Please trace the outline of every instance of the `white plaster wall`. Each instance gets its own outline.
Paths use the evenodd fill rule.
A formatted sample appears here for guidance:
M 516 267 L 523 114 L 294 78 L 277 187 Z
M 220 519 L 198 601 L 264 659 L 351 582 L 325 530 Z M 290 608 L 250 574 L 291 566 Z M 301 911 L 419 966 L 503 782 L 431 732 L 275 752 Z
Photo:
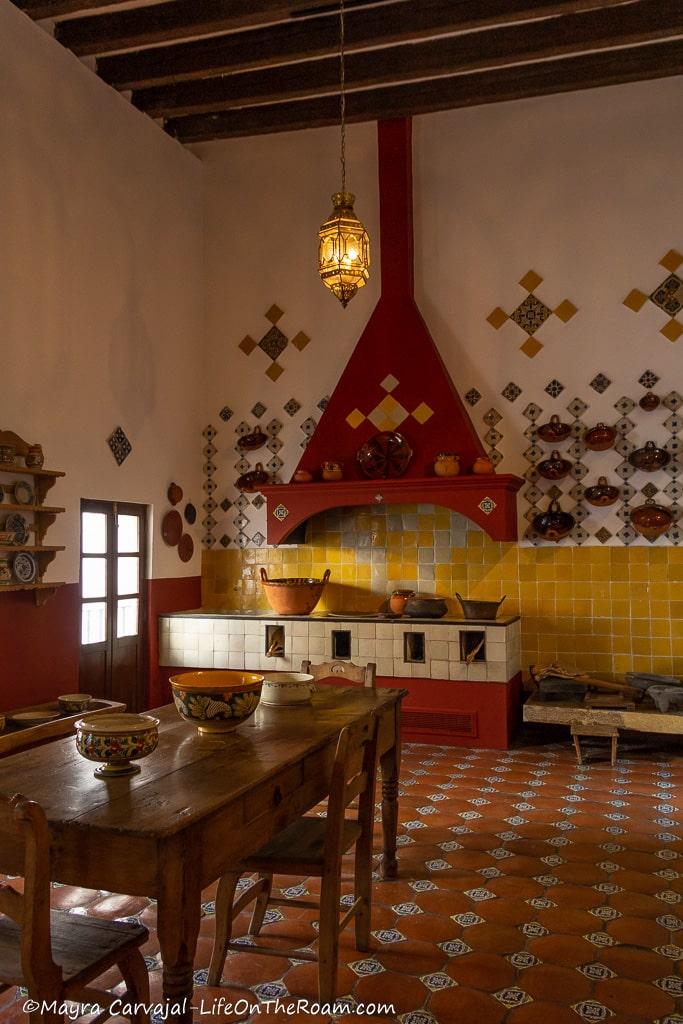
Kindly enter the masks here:
M 50 500 L 69 509 L 52 528 L 46 541 L 68 545 L 51 567 L 50 579 L 78 580 L 79 502 L 81 497 L 140 502 L 153 506 L 153 576 L 162 578 L 197 574 L 200 555 L 185 565 L 159 538 L 159 520 L 167 508 L 166 489 L 172 479 L 183 485 L 187 497 L 201 509 L 201 427 L 198 415 L 203 319 L 202 182 L 200 162 L 159 130 L 5 0 L 0 0 L 0 327 L 1 427 L 43 444 L 48 466 L 68 473 L 52 490 Z M 118 468 L 105 441 L 118 424 L 132 441 L 133 453 Z

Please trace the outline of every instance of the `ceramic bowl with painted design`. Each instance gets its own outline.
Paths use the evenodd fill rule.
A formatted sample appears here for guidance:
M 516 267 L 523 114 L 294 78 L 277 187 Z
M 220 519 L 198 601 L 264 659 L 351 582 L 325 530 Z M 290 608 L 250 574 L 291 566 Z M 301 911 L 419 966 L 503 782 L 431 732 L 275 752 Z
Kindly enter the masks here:
M 299 673 L 279 671 L 270 671 L 266 669 L 264 673 L 264 680 L 260 703 L 267 706 L 290 707 L 310 703 L 311 697 L 316 688 L 313 675 L 306 673 Z
M 184 673 L 171 677 L 170 681 L 174 702 L 179 715 L 190 724 L 196 726 L 200 733 L 226 733 L 244 723 L 254 712 L 259 704 L 264 678 L 262 674 L 233 670 L 207 670 Z
M 83 757 L 100 765 L 95 771 L 95 775 L 102 778 L 115 778 L 134 774 L 140 771 L 140 766 L 131 762 L 139 760 L 151 754 L 157 748 L 159 720 L 153 716 L 145 714 L 112 713 L 80 719 L 75 724 L 77 750 Z
M 90 694 L 83 693 L 61 694 L 57 699 L 60 711 L 67 714 L 71 714 L 86 711 L 92 699 Z

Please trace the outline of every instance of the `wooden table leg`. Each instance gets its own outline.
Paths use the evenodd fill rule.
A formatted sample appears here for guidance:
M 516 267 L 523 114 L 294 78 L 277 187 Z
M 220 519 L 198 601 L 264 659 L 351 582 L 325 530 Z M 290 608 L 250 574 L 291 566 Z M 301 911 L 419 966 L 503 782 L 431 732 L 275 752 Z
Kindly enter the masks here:
M 192 1024 L 193 970 L 201 913 L 201 893 L 197 868 L 199 861 L 184 845 L 175 850 L 175 846 L 167 851 L 159 888 L 157 904 L 157 930 L 163 964 L 163 994 L 166 1001 L 176 1007 L 168 1017 L 179 1024 Z
M 396 878 L 398 867 L 396 853 L 396 845 L 398 822 L 398 782 L 400 766 L 400 750 L 397 737 L 397 743 L 380 756 L 382 789 L 383 858 L 381 868 L 383 877 L 387 879 Z

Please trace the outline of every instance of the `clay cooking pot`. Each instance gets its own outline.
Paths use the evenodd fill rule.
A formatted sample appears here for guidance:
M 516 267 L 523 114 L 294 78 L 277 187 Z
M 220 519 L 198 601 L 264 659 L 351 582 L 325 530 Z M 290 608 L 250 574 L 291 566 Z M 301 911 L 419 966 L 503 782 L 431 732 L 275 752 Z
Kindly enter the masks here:
M 598 480 L 597 484 L 587 487 L 584 493 L 585 499 L 592 505 L 596 507 L 605 507 L 614 504 L 618 499 L 620 492 L 618 487 L 609 484 L 606 477 L 600 476 Z
M 649 499 L 642 505 L 637 507 L 631 511 L 630 520 L 635 530 L 651 542 L 655 540 L 669 529 L 673 522 L 673 516 L 669 509 L 656 503 L 653 499 Z
M 575 526 L 575 519 L 571 514 L 563 511 L 557 500 L 552 500 L 549 504 L 547 511 L 536 516 L 533 521 L 533 528 L 540 536 L 547 540 L 558 541 L 567 536 Z
M 571 470 L 572 464 L 567 460 L 563 458 L 557 450 L 553 450 L 550 457 L 540 462 L 537 467 L 538 471 L 544 478 L 552 480 L 558 480 L 567 476 Z
M 603 451 L 612 448 L 618 432 L 612 427 L 602 422 L 599 423 L 585 432 L 583 438 L 584 443 L 589 450 L 596 451 Z
M 556 443 L 565 440 L 571 433 L 571 425 L 561 422 L 558 415 L 553 415 L 548 422 L 539 426 L 537 430 L 537 434 L 543 441 Z

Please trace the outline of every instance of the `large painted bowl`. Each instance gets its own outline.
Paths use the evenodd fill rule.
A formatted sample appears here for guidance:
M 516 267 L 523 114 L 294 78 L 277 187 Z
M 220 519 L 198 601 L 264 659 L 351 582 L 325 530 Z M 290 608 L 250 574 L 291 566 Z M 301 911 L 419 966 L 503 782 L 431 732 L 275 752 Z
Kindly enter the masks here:
M 184 720 L 197 727 L 200 733 L 222 733 L 230 731 L 245 722 L 255 711 L 259 703 L 264 675 L 236 670 L 208 670 L 184 673 L 171 677 L 170 681 L 173 697 L 177 711 Z
M 100 778 L 114 778 L 134 774 L 140 771 L 140 766 L 132 763 L 149 755 L 157 748 L 159 719 L 150 715 L 142 714 L 112 713 L 80 719 L 75 724 L 77 750 L 83 757 L 100 765 L 94 772 Z

